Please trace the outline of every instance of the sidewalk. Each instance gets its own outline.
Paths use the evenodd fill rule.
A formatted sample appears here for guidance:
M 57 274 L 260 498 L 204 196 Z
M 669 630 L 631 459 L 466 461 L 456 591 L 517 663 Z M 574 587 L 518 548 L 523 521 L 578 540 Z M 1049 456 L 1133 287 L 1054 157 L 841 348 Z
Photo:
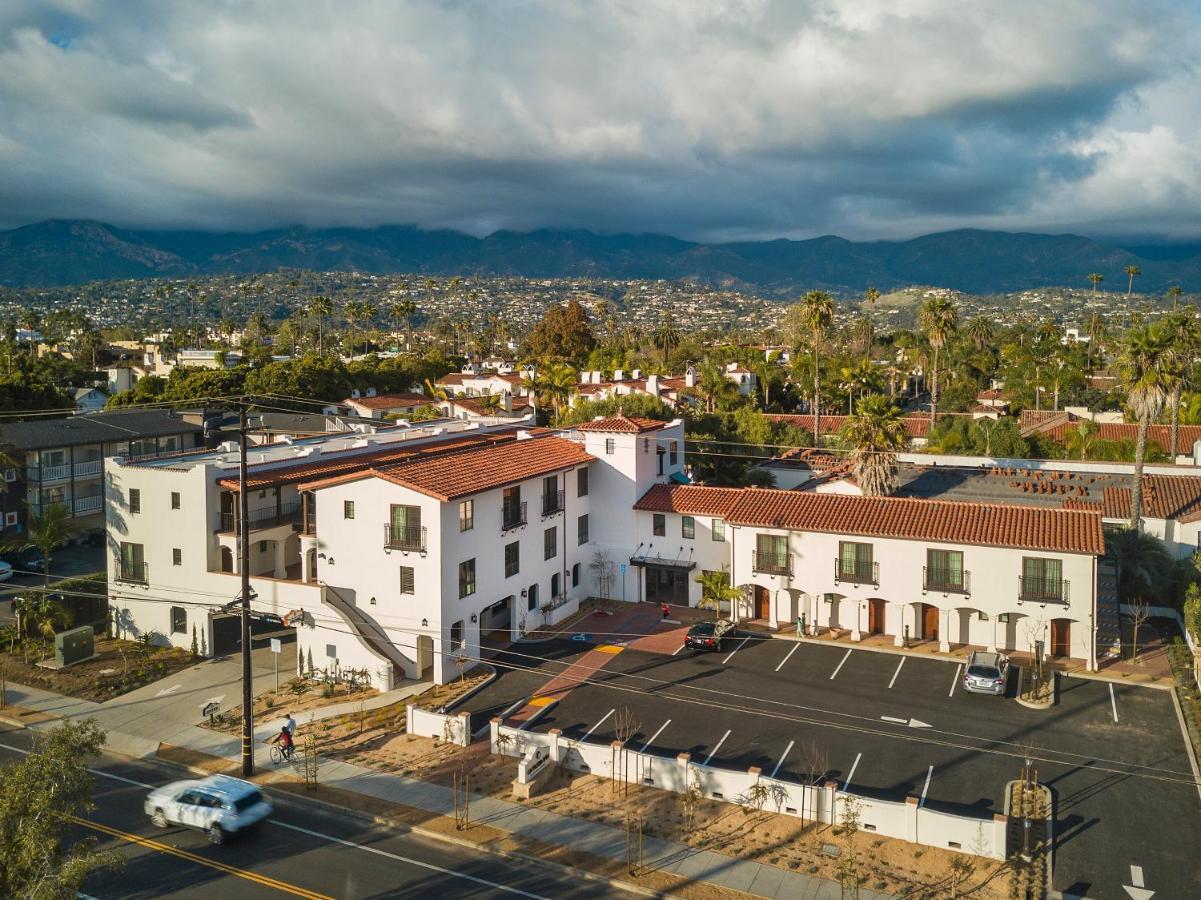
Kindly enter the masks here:
M 647 868 L 761 897 L 807 900 L 836 900 L 841 894 L 836 882 L 649 837 L 644 841 L 644 860 Z M 491 797 L 471 797 L 471 821 L 506 831 L 514 836 L 562 846 L 625 864 L 627 848 L 624 830 L 564 816 Z M 318 781 L 325 786 L 400 804 L 437 816 L 453 817 L 455 809 L 451 788 L 340 761 L 321 758 Z M 165 720 L 156 736 L 147 735 L 141 721 L 137 733 L 127 733 L 118 726 L 108 732 L 107 750 L 135 757 L 155 757 L 161 742 L 237 762 L 240 758 L 240 739 L 196 726 L 183 726 Z M 103 728 L 114 716 L 100 704 L 68 698 L 46 691 L 9 683 L 7 697 L 11 703 L 70 718 L 94 716 Z M 273 768 L 269 760 L 270 747 L 258 740 L 255 745 L 255 766 L 266 772 Z M 886 900 L 886 896 L 863 888 L 858 895 L 865 900 Z

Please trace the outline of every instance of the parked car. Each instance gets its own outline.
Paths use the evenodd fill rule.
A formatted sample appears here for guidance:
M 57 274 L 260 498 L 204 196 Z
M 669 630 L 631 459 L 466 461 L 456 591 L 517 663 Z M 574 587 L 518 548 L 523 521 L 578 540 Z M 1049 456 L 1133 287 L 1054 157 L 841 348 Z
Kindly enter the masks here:
M 684 640 L 684 647 L 696 650 L 720 650 L 724 639 L 733 635 L 735 628 L 733 622 L 723 619 L 704 621 L 694 624 L 687 633 Z
M 147 796 L 144 807 L 154 824 L 162 829 L 174 823 L 207 831 L 210 843 L 221 844 L 228 836 L 241 832 L 258 824 L 270 815 L 273 808 L 254 784 L 229 776 L 216 775 L 200 780 L 178 781 L 156 789 Z
M 6 581 L 12 578 L 13 574 L 13 566 L 9 563 L 4 561 L 0 561 L 0 581 Z
M 1004 695 L 1008 678 L 1009 661 L 1004 655 L 994 652 L 974 651 L 969 658 L 963 677 L 963 688 L 969 692 L 998 695 Z

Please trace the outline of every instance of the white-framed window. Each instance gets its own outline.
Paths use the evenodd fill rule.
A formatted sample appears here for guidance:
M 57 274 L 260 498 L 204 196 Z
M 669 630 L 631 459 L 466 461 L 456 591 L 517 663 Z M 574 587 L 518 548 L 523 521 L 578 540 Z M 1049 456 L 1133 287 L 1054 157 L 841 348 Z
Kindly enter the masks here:
M 18 524 L 18 513 L 14 511 L 6 512 L 4 521 L 6 527 L 15 526 Z
M 4 478 L 5 482 L 11 483 L 16 481 L 18 476 L 18 470 L 15 468 L 7 468 L 4 473 Z

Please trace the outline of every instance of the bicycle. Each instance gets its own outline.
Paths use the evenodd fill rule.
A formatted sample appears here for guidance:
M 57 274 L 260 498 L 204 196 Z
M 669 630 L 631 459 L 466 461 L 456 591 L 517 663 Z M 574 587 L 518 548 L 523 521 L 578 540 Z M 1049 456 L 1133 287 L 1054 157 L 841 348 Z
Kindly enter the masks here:
M 286 750 L 277 743 L 271 747 L 270 757 L 273 764 L 277 766 L 282 764 L 286 761 L 291 761 L 295 751 L 294 747 Z

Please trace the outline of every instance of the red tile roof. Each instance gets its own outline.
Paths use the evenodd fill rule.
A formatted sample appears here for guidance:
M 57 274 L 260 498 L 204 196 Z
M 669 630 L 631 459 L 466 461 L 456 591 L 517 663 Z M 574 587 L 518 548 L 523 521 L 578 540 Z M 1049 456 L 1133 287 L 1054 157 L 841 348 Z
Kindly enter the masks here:
M 404 408 L 429 404 L 433 402 L 428 396 L 419 393 L 405 392 L 404 393 L 386 394 L 348 398 L 342 401 L 343 405 L 353 404 L 368 409 L 381 409 Z
M 665 427 L 666 423 L 658 420 L 638 417 L 628 417 L 624 415 L 617 415 L 591 421 L 573 427 L 575 431 L 635 434 L 657 430 Z
M 903 415 L 901 419 L 912 438 L 924 438 L 928 436 L 931 422 L 929 415 L 923 414 Z M 772 414 L 767 417 L 772 421 L 811 430 L 813 423 L 813 414 Z M 824 415 L 820 417 L 819 425 L 822 435 L 838 433 L 848 416 L 843 415 Z M 940 413 L 940 416 L 956 415 L 951 413 Z
M 891 497 L 862 497 L 746 487 L 727 518 L 733 524 L 806 531 L 1017 548 L 1097 555 L 1105 553 L 1100 513 L 1088 511 L 957 502 Z
M 695 485 L 659 484 L 651 487 L 634 505 L 635 510 L 718 517 L 726 517 L 740 496 L 743 489 L 737 488 L 710 487 Z
M 1099 423 L 1095 439 L 1110 441 L 1137 440 L 1138 423 Z M 1201 426 L 1191 425 L 1180 425 L 1177 439 L 1176 454 L 1188 455 L 1192 453 L 1194 443 L 1201 438 Z M 1151 424 L 1148 429 L 1148 441 L 1159 445 L 1161 450 L 1166 451 L 1170 443 L 1170 425 Z M 1052 426 L 1043 432 L 1058 442 L 1062 442 L 1069 431 L 1076 428 L 1080 420 L 1073 418 L 1072 421 L 1060 423 Z

